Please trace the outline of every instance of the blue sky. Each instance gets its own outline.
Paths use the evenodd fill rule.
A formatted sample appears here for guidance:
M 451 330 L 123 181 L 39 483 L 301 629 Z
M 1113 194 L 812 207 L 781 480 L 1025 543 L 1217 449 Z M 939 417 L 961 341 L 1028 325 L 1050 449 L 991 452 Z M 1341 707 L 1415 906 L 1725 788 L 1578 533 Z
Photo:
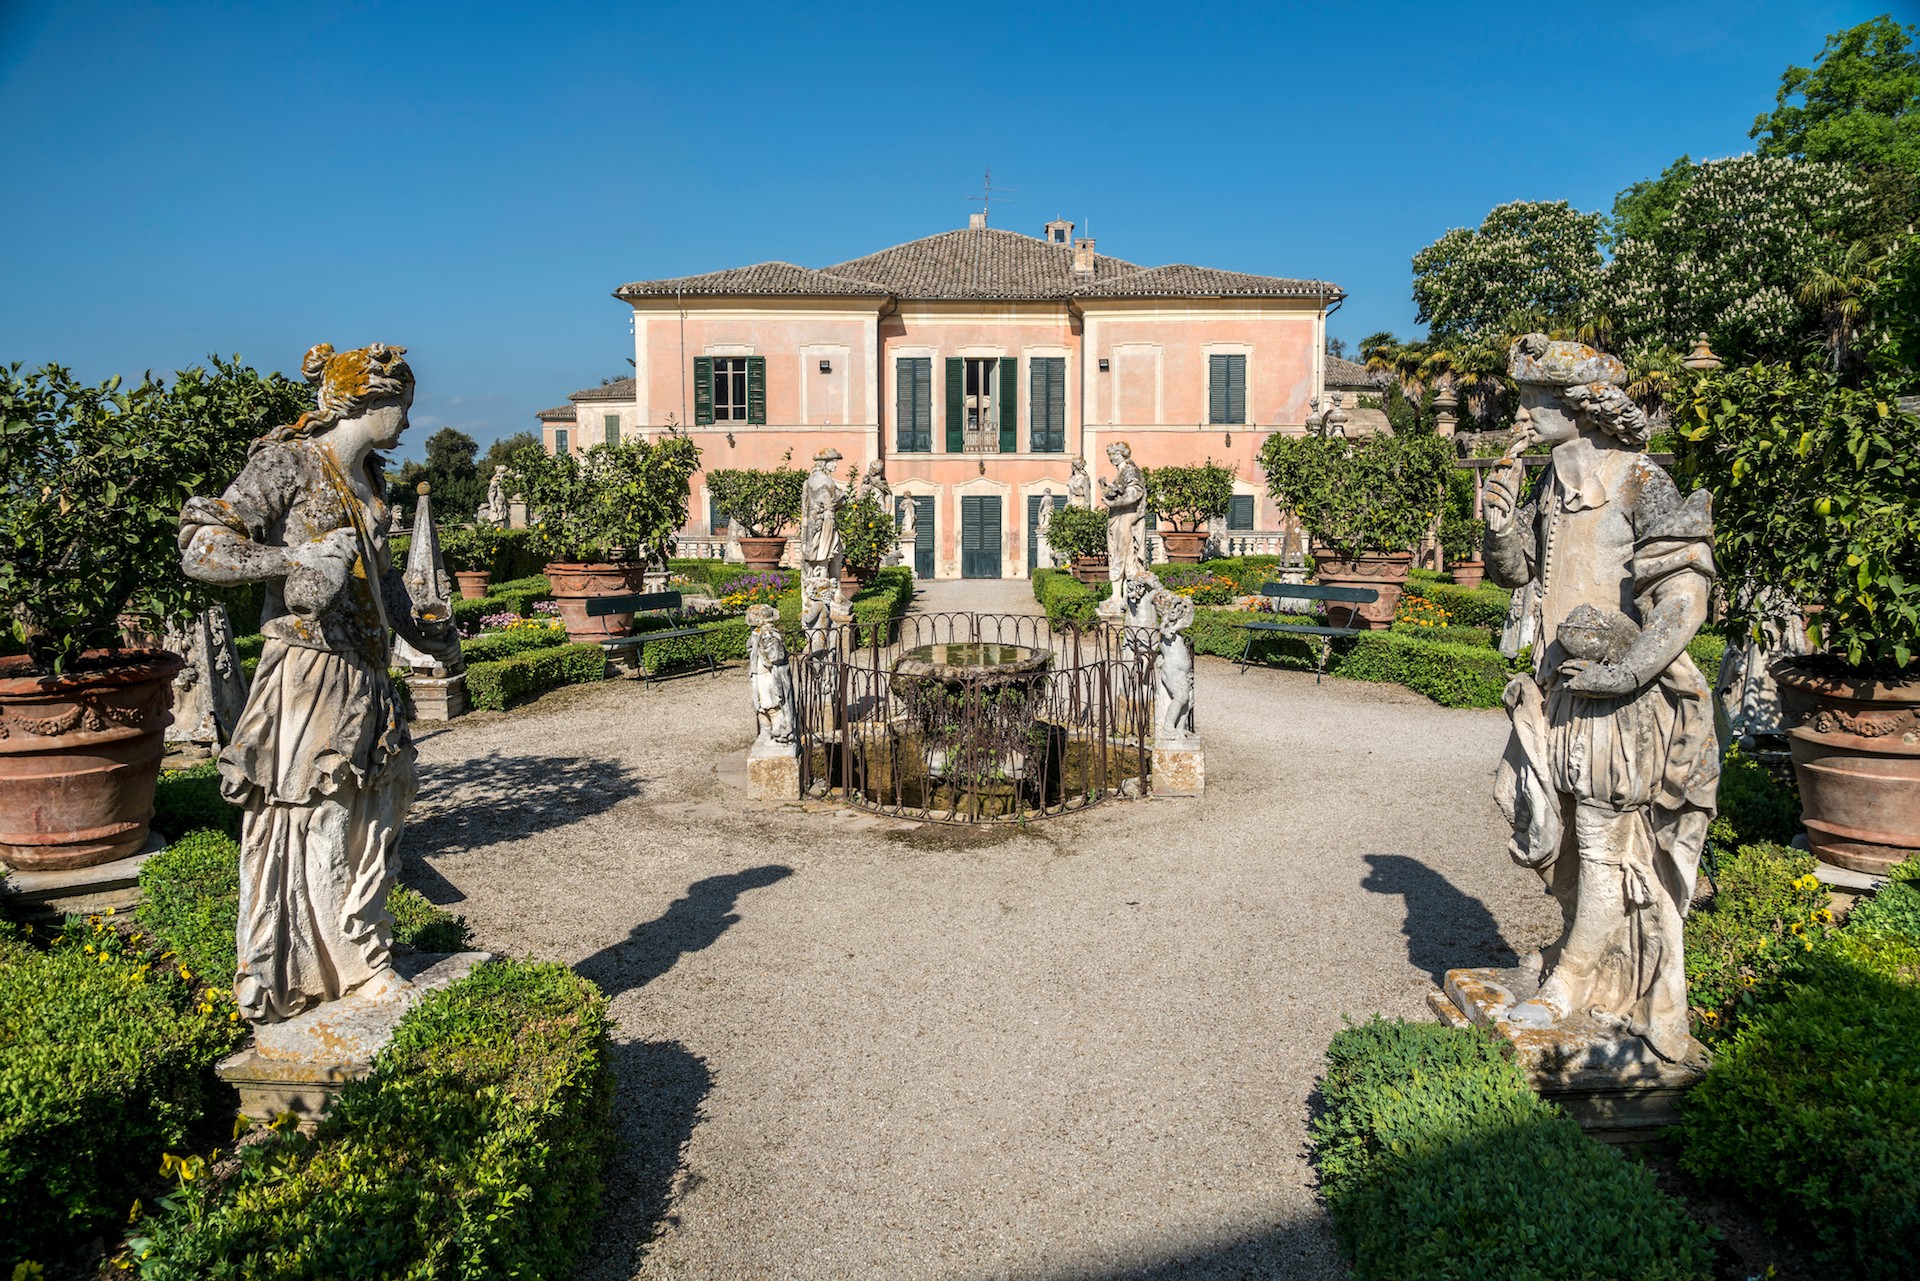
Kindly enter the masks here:
M 880 6 L 371 4 L 39 4 L 0 0 L 0 112 L 14 175 L 0 210 L 0 361 L 65 362 L 87 377 L 178 368 L 218 351 L 290 371 L 311 342 L 407 344 L 421 385 L 409 451 L 448 422 L 484 441 L 533 425 L 533 412 L 629 367 L 627 310 L 608 295 L 617 284 L 778 258 L 816 267 L 964 224 L 986 166 L 1007 193 L 993 204 L 992 224 L 1036 234 L 1055 215 L 1089 224 L 1102 250 L 1148 266 L 1175 261 L 1339 282 L 1351 295 L 1330 329 L 1350 342 L 1377 328 L 1416 333 L 1407 262 L 1417 249 L 1508 199 L 1565 199 L 1592 211 L 1685 151 L 1698 158 L 1739 153 L 1787 64 L 1811 62 L 1827 34 L 1887 10 L 1883 4 L 1786 3 L 1443 7 L 1430 4 Z

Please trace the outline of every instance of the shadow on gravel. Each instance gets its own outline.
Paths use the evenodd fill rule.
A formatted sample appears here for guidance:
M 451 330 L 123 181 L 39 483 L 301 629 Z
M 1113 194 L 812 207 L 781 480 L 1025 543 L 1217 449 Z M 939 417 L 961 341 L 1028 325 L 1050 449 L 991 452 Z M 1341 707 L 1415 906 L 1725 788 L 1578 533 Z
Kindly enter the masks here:
M 599 1227 L 575 1274 L 578 1281 L 624 1281 L 635 1274 L 652 1242 L 678 1224 L 670 1212 L 683 1151 L 701 1117 L 701 1106 L 714 1080 L 705 1062 L 675 1041 L 636 1041 L 612 1046 L 612 1064 L 616 1078 L 613 1118 L 617 1144 L 605 1176 Z
M 1481 901 L 1456 889 L 1446 878 L 1415 858 L 1392 854 L 1371 854 L 1364 856 L 1372 871 L 1360 882 L 1363 889 L 1376 893 L 1402 896 L 1405 901 L 1403 930 L 1410 962 L 1439 984 L 1449 968 L 1516 964 L 1518 958 L 1506 940 L 1494 916 Z
M 401 878 L 436 903 L 457 901 L 462 895 L 421 860 L 518 840 L 606 811 L 621 802 L 640 795 L 647 781 L 622 764 L 594 757 L 513 757 L 494 752 L 454 764 L 425 766 L 421 770 L 421 786 L 401 842 L 406 865 Z
M 1321 1218 L 1279 1226 L 1187 1252 L 1174 1253 L 1115 1268 L 1073 1267 L 1032 1274 L 1025 1281 L 1182 1281 L 1265 1281 L 1272 1278 L 1286 1278 L 1290 1281 L 1344 1281 L 1348 1273 L 1339 1260 L 1331 1226 Z
M 740 918 L 733 911 L 740 893 L 777 883 L 794 873 L 791 867 L 775 864 L 705 878 L 692 884 L 685 895 L 674 901 L 660 917 L 636 926 L 625 939 L 587 957 L 574 966 L 577 972 L 593 981 L 611 998 L 654 980 L 669 971 L 682 955 L 709 947 Z

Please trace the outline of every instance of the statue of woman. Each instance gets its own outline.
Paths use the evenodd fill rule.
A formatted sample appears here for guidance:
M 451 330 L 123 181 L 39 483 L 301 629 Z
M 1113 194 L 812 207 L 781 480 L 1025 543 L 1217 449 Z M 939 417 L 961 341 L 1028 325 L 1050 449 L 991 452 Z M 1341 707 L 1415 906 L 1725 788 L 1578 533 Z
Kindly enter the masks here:
M 1107 457 L 1116 470 L 1115 479 L 1100 483 L 1110 516 L 1108 531 L 1108 569 L 1113 594 L 1102 606 L 1110 614 L 1119 612 L 1126 580 L 1143 571 L 1147 563 L 1145 517 L 1146 486 L 1141 470 L 1131 459 L 1130 447 L 1124 442 L 1116 442 L 1107 448 Z
M 1488 576 L 1516 590 L 1515 617 L 1502 646 L 1511 655 L 1531 643 L 1533 669 L 1512 679 L 1504 695 L 1514 730 L 1497 778 L 1498 798 L 1515 831 L 1510 850 L 1517 861 L 1540 871 L 1563 909 L 1564 935 L 1542 953 L 1540 990 L 1509 1013 L 1519 1026 L 1550 1027 L 1576 1013 L 1595 1015 L 1644 1040 L 1662 1058 L 1678 1062 L 1690 1051 L 1682 929 L 1708 824 L 1714 813 L 1719 767 L 1709 690 L 1685 648 L 1705 620 L 1714 574 L 1710 501 L 1703 491 L 1683 501 L 1670 477 L 1645 454 L 1649 420 L 1625 393 L 1621 361 L 1586 346 L 1532 334 L 1513 344 L 1508 369 L 1520 389 L 1517 449 L 1534 440 L 1552 445 L 1552 459 L 1528 503 L 1520 505 L 1525 468 L 1516 458 L 1493 470 L 1485 500 Z
M 847 495 L 835 478 L 835 465 L 842 456 L 829 446 L 816 453 L 813 470 L 803 486 L 801 509 L 801 559 L 804 567 L 819 567 L 831 580 L 838 581 L 843 547 L 837 523 L 837 510 Z
M 778 627 L 779 611 L 773 605 L 757 604 L 749 607 L 745 618 L 750 630 L 748 640 L 749 680 L 758 729 L 755 751 L 769 752 L 782 747 L 789 755 L 796 751 L 794 727 L 795 698 L 789 657 Z
M 254 441 L 245 469 L 219 499 L 189 498 L 181 514 L 182 564 L 189 576 L 218 585 L 265 581 L 264 650 L 231 742 L 219 755 L 223 795 L 243 808 L 236 1000 L 250 1022 L 275 1023 L 351 993 L 376 998 L 406 985 L 391 965 L 391 921 L 383 906 L 398 869 L 398 838 L 415 789 L 415 757 L 404 710 L 389 676 L 391 630 L 425 651 L 458 656 L 450 617 L 417 617 L 401 575 L 389 562 L 386 539 L 390 517 L 379 451 L 394 448 L 406 427 L 415 384 L 401 348 L 379 344 L 342 353 L 323 343 L 307 353 L 302 369 L 318 391 L 316 409 Z
M 1071 460 L 1068 487 L 1068 506 L 1084 507 L 1092 507 L 1091 481 L 1086 460 L 1083 456 L 1076 456 Z

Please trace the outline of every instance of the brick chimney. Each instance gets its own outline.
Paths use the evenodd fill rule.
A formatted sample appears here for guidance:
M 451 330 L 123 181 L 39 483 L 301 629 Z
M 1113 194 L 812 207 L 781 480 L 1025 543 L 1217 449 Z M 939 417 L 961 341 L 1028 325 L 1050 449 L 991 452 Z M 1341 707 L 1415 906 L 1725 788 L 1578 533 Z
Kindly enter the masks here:
M 969 216 L 969 229 L 984 229 L 987 225 L 987 215 L 985 211 L 972 211 Z
M 1073 257 L 1072 274 L 1077 277 L 1092 278 L 1095 270 L 1095 240 L 1089 237 L 1073 240 Z

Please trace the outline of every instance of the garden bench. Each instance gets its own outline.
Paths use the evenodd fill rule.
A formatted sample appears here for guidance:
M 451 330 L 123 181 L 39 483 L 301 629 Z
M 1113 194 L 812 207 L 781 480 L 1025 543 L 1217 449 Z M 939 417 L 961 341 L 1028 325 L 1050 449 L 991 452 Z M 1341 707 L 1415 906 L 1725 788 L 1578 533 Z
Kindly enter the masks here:
M 1353 627 L 1336 627 L 1304 624 L 1269 622 L 1249 622 L 1236 624 L 1249 632 L 1239 664 L 1240 671 L 1244 672 L 1252 644 L 1258 633 L 1265 632 L 1314 635 L 1320 637 L 1320 653 L 1316 668 L 1316 685 L 1321 681 L 1332 638 L 1355 635 L 1364 629 Z M 1261 592 L 1264 596 L 1312 601 L 1333 601 L 1357 604 L 1370 603 L 1379 599 L 1376 589 L 1269 582 L 1262 585 Z
M 717 669 L 709 638 L 714 629 L 693 623 L 684 611 L 682 594 L 675 591 L 589 598 L 586 607 L 587 614 L 594 617 L 621 614 L 665 616 L 668 627 L 601 642 L 603 648 L 610 652 L 627 651 L 644 679 L 650 682 L 652 677 L 641 658 L 642 647 L 648 642 L 686 638 L 702 638 L 700 653 L 705 657 L 711 673 L 717 676 Z

